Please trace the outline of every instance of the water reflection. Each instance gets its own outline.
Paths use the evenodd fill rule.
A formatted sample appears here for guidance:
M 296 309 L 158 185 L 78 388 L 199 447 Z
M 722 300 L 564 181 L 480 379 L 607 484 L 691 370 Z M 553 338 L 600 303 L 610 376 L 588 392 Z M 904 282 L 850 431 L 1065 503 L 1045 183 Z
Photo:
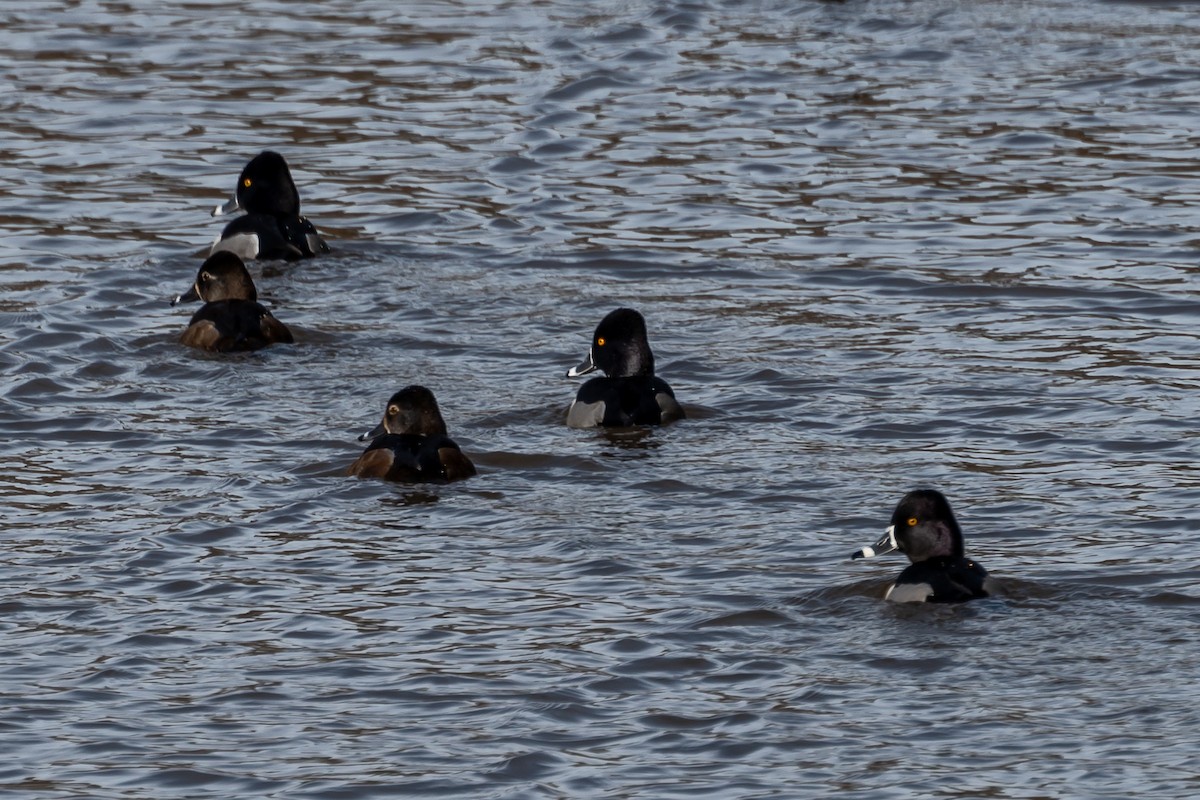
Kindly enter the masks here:
M 1190 797 L 1195 649 L 1193 403 L 1198 357 L 1190 180 L 1196 8 L 1167 3 L 692 2 L 585 4 L 307 2 L 242 6 L 213 33 L 215 7 L 47 3 L 0 10 L 7 157 L 0 160 L 0 357 L 6 515 L 4 726 L 12 732 L 7 783 L 65 795 L 382 796 L 402 791 L 469 797 L 532 791 L 564 796 L 932 795 L 952 769 L 962 795 Z M 251 152 L 283 151 L 334 253 L 299 265 L 255 264 L 260 293 L 295 330 L 297 345 L 232 360 L 185 352 L 165 295 L 191 279 L 214 233 L 207 212 Z M 900 562 L 867 576 L 843 560 L 904 490 L 937 485 L 967 499 L 973 550 L 1006 585 L 1004 596 L 965 609 L 892 608 L 878 600 Z M 687 402 L 688 421 L 660 429 L 571 431 L 563 424 L 581 332 L 620 304 L 654 315 L 659 366 Z M 415 381 L 431 387 L 481 475 L 461 485 L 418 488 L 343 477 L 358 451 L 347 425 L 389 392 Z

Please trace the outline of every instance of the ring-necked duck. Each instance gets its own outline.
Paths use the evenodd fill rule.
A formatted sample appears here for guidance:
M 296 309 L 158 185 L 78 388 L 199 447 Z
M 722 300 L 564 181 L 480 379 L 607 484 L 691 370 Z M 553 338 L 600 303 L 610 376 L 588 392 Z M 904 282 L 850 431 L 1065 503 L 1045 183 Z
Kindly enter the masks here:
M 452 481 L 476 475 L 475 466 L 447 434 L 447 428 L 431 390 L 418 385 L 410 385 L 397 392 L 390 398 L 381 423 L 371 431 L 359 437 L 360 441 L 372 440 L 368 447 L 349 468 L 348 475 L 358 477 L 375 477 L 402 482 Z
M 300 215 L 300 198 L 286 161 L 279 153 L 264 151 L 249 162 L 240 174 L 234 198 L 228 202 L 215 208 L 212 214 L 217 216 L 245 209 L 247 213 L 229 223 L 209 252 L 229 251 L 246 260 L 259 259 L 276 259 L 295 260 L 329 252 L 329 248 L 312 223 Z
M 206 304 L 195 313 L 181 338 L 182 343 L 188 346 L 219 352 L 256 350 L 274 343 L 292 343 L 294 339 L 289 329 L 257 301 L 257 293 L 251 277 L 241 259 L 235 254 L 222 251 L 212 255 L 202 264 L 192 287 L 185 293 L 174 298 L 170 305 L 203 300 Z
M 582 386 L 568 411 L 567 424 L 575 428 L 602 427 L 620 427 L 664 424 L 686 416 L 668 383 L 654 375 L 654 359 L 648 343 L 645 321 L 641 314 L 633 309 L 618 308 L 607 315 L 596 328 L 588 354 L 582 363 L 566 372 L 568 378 L 587 374 L 597 369 L 603 370 L 608 377 L 595 377 Z
M 904 569 L 885 595 L 885 599 L 900 602 L 957 602 L 986 597 L 994 590 L 987 572 L 979 563 L 964 556 L 963 535 L 946 498 L 937 490 L 917 490 L 907 494 L 896 507 L 885 535 L 873 547 L 865 547 L 851 555 L 852 559 L 874 557 L 897 549 L 906 554 L 912 563 Z

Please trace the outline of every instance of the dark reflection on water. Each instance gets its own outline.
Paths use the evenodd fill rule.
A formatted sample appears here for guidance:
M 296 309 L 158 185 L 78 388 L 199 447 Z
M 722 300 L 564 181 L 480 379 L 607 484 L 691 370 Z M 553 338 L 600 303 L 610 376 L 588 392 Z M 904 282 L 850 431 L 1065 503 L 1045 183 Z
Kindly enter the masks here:
M 1193 146 L 1200 9 L 1186 3 L 1055 2 L 570 2 L 156 4 L 47 2 L 1 9 L 0 410 L 4 546 L 1 551 L 0 789 L 33 797 L 925 797 L 1192 797 L 1197 789 L 1196 603 L 1196 328 Z M 268 146 L 289 157 L 307 213 L 334 248 L 317 261 L 251 265 L 264 302 L 296 332 L 296 344 L 229 358 L 183 350 L 176 341 L 191 312 L 166 303 L 189 282 L 221 222 L 209 216 L 249 157 Z M 850 563 L 848 552 L 878 537 L 898 496 L 922 484 L 950 494 L 975 555 L 1003 585 L 1000 596 L 963 607 L 894 607 L 880 600 L 902 557 Z M 602 314 L 622 304 L 645 313 L 657 359 L 689 416 L 665 429 L 598 432 L 566 429 L 565 411 L 580 384 L 562 378 Z M 343 477 L 363 445 L 355 440 L 392 391 L 415 381 L 429 386 L 480 476 L 458 485 L 409 487 Z

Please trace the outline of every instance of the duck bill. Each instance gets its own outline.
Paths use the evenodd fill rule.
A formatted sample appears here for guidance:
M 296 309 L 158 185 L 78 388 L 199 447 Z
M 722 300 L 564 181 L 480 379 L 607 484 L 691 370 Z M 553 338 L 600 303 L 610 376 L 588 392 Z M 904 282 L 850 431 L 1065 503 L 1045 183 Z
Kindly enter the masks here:
M 193 286 L 184 294 L 178 295 L 171 300 L 171 306 L 175 306 L 181 303 L 192 302 L 196 302 L 201 299 L 199 295 L 198 288 L 194 283 Z
M 211 215 L 215 217 L 233 213 L 241 209 L 240 205 L 236 196 L 223 204 L 216 206 L 213 210 Z
M 383 422 L 382 422 L 371 430 L 359 436 L 357 441 L 368 441 L 387 434 L 388 432 Z
M 597 366 L 593 360 L 590 349 L 583 362 L 567 371 L 566 377 L 573 378 L 585 375 L 596 370 Z
M 894 526 L 889 526 L 882 537 L 872 546 L 864 547 L 852 554 L 850 559 L 870 558 L 888 553 L 898 549 L 898 545 L 895 536 L 895 530 Z

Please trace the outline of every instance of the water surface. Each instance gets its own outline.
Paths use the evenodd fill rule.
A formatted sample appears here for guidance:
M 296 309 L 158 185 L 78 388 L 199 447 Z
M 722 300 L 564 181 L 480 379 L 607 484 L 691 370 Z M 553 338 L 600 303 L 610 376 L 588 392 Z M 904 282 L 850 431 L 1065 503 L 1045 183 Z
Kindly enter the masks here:
M 0 418 L 2 470 L 0 788 L 11 796 L 56 798 L 709 797 L 1191 798 L 1198 790 L 1197 588 L 1196 390 L 1200 381 L 1194 216 L 1200 8 L 1184 3 L 1022 1 L 667 2 L 85 2 L 13 3 L 0 11 Z M 288 156 L 305 206 L 335 251 L 305 264 L 253 264 L 261 296 L 299 341 L 241 357 L 200 354 L 177 344 L 190 310 L 166 304 L 187 286 L 222 221 L 209 218 L 250 156 L 268 147 Z M 1005 586 L 1004 596 L 954 608 L 892 607 L 879 600 L 903 558 L 849 563 L 849 552 L 876 540 L 901 494 L 917 486 L 938 486 L 953 500 L 972 552 Z M 691 417 L 666 429 L 620 434 L 567 430 L 562 421 L 577 384 L 565 379 L 602 315 L 622 304 L 644 312 L 659 365 Z M 393 390 L 416 381 L 430 387 L 480 476 L 453 486 L 408 487 L 342 477 Z

